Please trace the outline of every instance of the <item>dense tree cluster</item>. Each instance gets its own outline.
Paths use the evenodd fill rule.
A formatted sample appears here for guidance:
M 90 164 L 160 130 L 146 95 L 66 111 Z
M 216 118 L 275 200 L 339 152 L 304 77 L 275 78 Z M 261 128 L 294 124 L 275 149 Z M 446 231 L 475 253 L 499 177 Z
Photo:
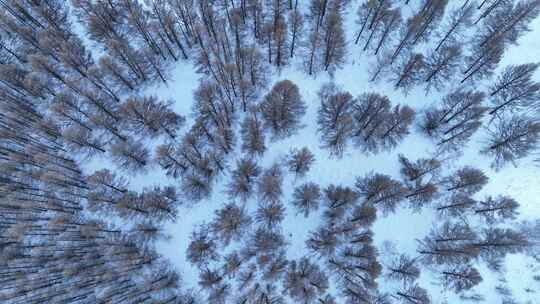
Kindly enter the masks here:
M 391 150 L 397 146 L 409 132 L 409 128 L 415 118 L 415 111 L 408 106 L 396 105 L 392 107 L 390 100 L 385 96 L 375 93 L 365 93 L 354 99 L 349 92 L 344 92 L 331 83 L 322 87 L 318 94 L 321 102 L 318 112 L 317 121 L 323 147 L 330 149 L 330 153 L 341 157 L 347 145 L 351 141 L 365 152 L 377 153 L 381 151 Z
M 485 129 L 481 154 L 490 158 L 496 171 L 538 152 L 540 133 L 540 83 L 534 79 L 539 63 L 510 65 L 497 69 L 506 50 L 530 29 L 529 23 L 540 14 L 540 0 L 417 1 L 377 0 L 215 0 L 106 0 L 37 1 L 1 0 L 0 7 L 0 263 L 2 267 L 0 297 L 1 303 L 169 303 L 173 304 L 220 303 L 408 303 L 431 303 L 430 294 L 418 282 L 422 270 L 434 271 L 442 287 L 472 301 L 482 298 L 470 292 L 483 280 L 478 264 L 483 263 L 494 271 L 504 272 L 504 259 L 508 254 L 529 253 L 538 243 L 533 225 L 516 226 L 520 204 L 512 197 L 495 193 L 478 196 L 489 180 L 486 172 L 474 167 L 448 165 L 479 131 Z M 303 126 L 315 124 L 322 148 L 341 159 L 350 145 L 367 156 L 392 151 L 413 131 L 413 124 L 437 146 L 433 155 L 411 158 L 399 153 L 399 176 L 373 171 L 358 175 L 351 186 L 337 181 L 324 185 L 316 183 L 310 168 L 324 162 L 314 145 L 287 148 L 287 155 L 270 163 L 262 160 L 272 144 L 295 135 Z M 355 96 L 331 81 L 313 92 L 276 73 L 297 68 L 311 78 L 326 72 L 332 78 L 348 61 L 348 54 L 367 53 L 369 81 L 385 81 L 404 96 L 421 87 L 426 93 L 442 91 L 436 102 L 415 110 L 389 93 L 369 91 Z M 182 209 L 209 198 L 222 185 L 225 194 L 212 219 L 194 226 L 184 247 L 186 259 L 199 271 L 198 290 L 189 290 L 175 267 L 155 250 L 156 241 L 170 238 L 164 230 L 165 223 L 182 220 Z M 418 213 L 430 207 L 436 213 L 437 223 L 418 244 L 416 255 L 397 253 L 388 258 L 375 245 L 372 227 L 378 217 L 389 216 L 404 207 Z M 170 84 L 175 64 L 193 64 L 201 77 L 194 91 L 190 113 L 177 113 L 174 106 L 186 100 L 164 100 L 147 89 Z M 321 219 L 304 244 L 310 254 L 293 260 L 287 251 L 293 232 L 282 229 L 290 216 Z M 128 177 L 162 171 L 168 184 L 130 185 Z M 346 32 L 348 11 L 356 11 L 353 33 Z M 306 121 L 315 103 L 319 106 L 315 122 Z M 390 288 L 380 286 L 385 281 L 394 281 Z M 502 285 L 498 292 L 510 298 Z
M 466 1 L 461 5 L 453 5 L 448 1 L 422 0 L 410 16 L 404 16 L 401 10 L 402 3 L 398 1 L 375 0 L 362 2 L 357 12 L 355 44 L 361 45 L 363 51 L 371 51 L 377 56 L 375 64 L 370 67 L 371 81 L 386 78 L 394 83 L 394 87 L 407 93 L 416 86 L 423 86 L 427 93 L 433 89 L 441 91 L 455 83 L 459 83 L 458 89 L 445 96 L 442 101 L 425 110 L 422 114 L 420 128 L 429 136 L 435 139 L 441 150 L 459 150 L 482 125 L 484 114 L 489 113 L 489 132 L 484 153 L 494 158 L 493 167 L 500 169 L 508 163 L 513 163 L 527 155 L 537 147 L 538 134 L 535 130 L 536 116 L 529 113 L 538 111 L 540 84 L 532 77 L 538 67 L 536 63 L 509 65 L 502 70 L 486 92 L 476 91 L 478 84 L 493 75 L 506 49 L 517 41 L 529 28 L 529 23 L 540 14 L 540 3 L 536 0 L 510 1 Z M 490 105 L 484 104 L 483 99 L 489 99 Z M 517 129 L 516 134 L 510 134 Z
M 177 218 L 176 208 L 179 203 L 176 191 L 168 187 L 147 189 L 139 193 L 129 190 L 124 179 L 105 168 L 85 178 L 76 162 L 72 160 L 62 144 L 60 130 L 46 120 L 27 99 L 20 97 L 17 102 L 2 101 L 2 114 L 0 121 L 2 127 L 1 154 L 0 164 L 2 168 L 0 188 L 1 255 L 3 268 L 2 279 L 4 283 L 0 296 L 2 303 L 26 303 L 127 302 L 131 303 L 146 302 L 150 303 L 189 301 L 194 298 L 187 292 L 182 291 L 180 276 L 169 263 L 156 252 L 150 244 L 156 239 L 165 237 L 159 223 L 165 219 Z M 110 216 L 113 214 L 131 221 L 130 226 L 121 228 L 97 217 L 86 217 L 82 209 Z

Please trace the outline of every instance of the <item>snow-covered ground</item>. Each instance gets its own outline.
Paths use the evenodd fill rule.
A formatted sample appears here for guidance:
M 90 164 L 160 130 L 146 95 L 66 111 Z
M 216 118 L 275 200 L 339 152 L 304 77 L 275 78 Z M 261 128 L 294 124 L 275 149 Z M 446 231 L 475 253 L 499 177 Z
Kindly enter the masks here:
M 322 84 L 332 81 L 355 96 L 365 92 L 377 92 L 388 96 L 393 103 L 407 104 L 418 111 L 437 101 L 442 94 L 430 93 L 427 97 L 422 88 L 415 88 L 406 96 L 393 88 L 391 83 L 383 81 L 372 83 L 368 81 L 368 60 L 359 47 L 348 41 L 348 63 L 331 78 L 326 74 L 321 73 L 315 78 L 307 76 L 295 63 L 272 76 L 273 82 L 287 78 L 297 84 L 309 110 L 303 118 L 304 127 L 296 134 L 284 140 L 267 144 L 268 149 L 260 163 L 261 167 L 267 167 L 279 160 L 292 148 L 308 147 L 317 159 L 306 177 L 295 181 L 293 176 L 286 175 L 283 201 L 287 207 L 287 216 L 282 225 L 289 242 L 288 253 L 289 258 L 296 259 L 306 255 L 305 241 L 309 232 L 317 227 L 320 213 L 313 213 L 307 219 L 302 215 L 297 215 L 288 203 L 295 185 L 309 181 L 317 183 L 323 188 L 332 183 L 353 186 L 356 177 L 375 171 L 399 178 L 398 153 L 414 159 L 429 156 L 434 148 L 432 142 L 413 128 L 411 133 L 394 151 L 368 155 L 350 146 L 341 159 L 332 158 L 327 150 L 321 148 L 317 132 L 316 115 L 319 104 L 317 93 Z M 490 177 L 490 182 L 477 196 L 508 194 L 520 202 L 520 219 L 540 219 L 540 175 L 538 164 L 533 161 L 534 157 L 520 161 L 517 167 L 508 166 L 497 172 L 489 167 L 490 159 L 478 154 L 485 132 L 481 129 L 473 137 L 463 152 L 463 156 L 449 164 L 449 169 L 469 165 L 482 169 Z M 214 188 L 211 197 L 192 206 L 181 208 L 177 222 L 166 223 L 165 228 L 172 238 L 156 243 L 158 252 L 170 259 L 182 275 L 184 284 L 197 289 L 198 272 L 186 259 L 186 250 L 189 243 L 189 236 L 195 225 L 212 220 L 215 210 L 229 202 L 223 191 L 226 176 Z M 380 215 L 373 227 L 376 245 L 382 254 L 390 241 L 398 252 L 415 255 L 418 239 L 423 238 L 438 219 L 432 210 L 426 208 L 420 213 L 414 213 L 408 208 L 399 208 L 396 212 L 385 217 Z M 531 267 L 533 260 L 529 257 L 514 255 L 506 258 L 507 275 L 496 275 L 482 267 L 483 282 L 474 289 L 486 297 L 486 303 L 501 303 L 501 297 L 494 288 L 506 279 L 518 303 L 540 303 L 540 294 L 527 292 L 527 289 L 540 289 L 540 282 L 533 280 L 533 272 L 540 273 L 538 269 Z M 157 94 L 161 99 L 174 99 L 174 110 L 189 118 L 193 99 L 192 93 L 197 86 L 199 76 L 190 62 L 178 62 L 171 73 L 171 82 L 147 89 L 147 94 Z M 507 65 L 540 61 L 540 19 L 536 19 L 531 25 L 532 31 L 520 38 L 518 46 L 513 46 L 506 52 L 498 70 Z M 179 182 L 164 176 L 164 172 L 156 166 L 145 174 L 127 177 L 130 181 L 130 187 L 136 190 L 158 184 L 173 184 Z M 452 293 L 445 293 L 430 272 L 424 271 L 419 282 L 422 287 L 429 289 L 434 303 L 461 303 Z M 85 167 L 90 171 L 110 165 L 103 159 L 95 159 Z M 348 38 L 353 37 L 354 14 L 348 13 Z M 379 279 L 382 290 L 387 289 L 383 280 Z M 231 159 L 229 164 L 234 164 L 235 159 Z M 538 72 L 535 79 L 540 80 Z

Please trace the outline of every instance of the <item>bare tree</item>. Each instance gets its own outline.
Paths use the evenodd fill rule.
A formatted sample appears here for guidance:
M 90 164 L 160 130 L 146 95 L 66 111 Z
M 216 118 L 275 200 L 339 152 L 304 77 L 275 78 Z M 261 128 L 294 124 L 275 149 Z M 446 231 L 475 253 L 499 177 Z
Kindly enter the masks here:
M 328 257 L 333 256 L 339 244 L 338 245 L 339 239 L 338 241 L 337 235 L 334 230 L 323 226 L 320 226 L 316 231 L 310 232 L 310 236 L 306 241 L 306 245 L 310 251 L 316 254 L 321 257 Z
M 444 184 L 447 191 L 454 193 L 461 193 L 469 195 L 476 193 L 482 189 L 488 182 L 488 178 L 482 170 L 468 166 L 465 166 L 455 172 L 444 180 Z
M 317 264 L 313 263 L 306 258 L 303 258 L 298 261 L 291 261 L 288 266 L 287 271 L 285 275 L 284 286 L 285 291 L 291 296 L 291 298 L 302 303 L 311 303 L 319 297 L 323 296 L 329 285 L 327 276 L 319 267 Z
M 92 118 L 92 113 L 86 104 L 82 102 L 82 98 L 78 98 L 74 95 L 67 92 L 59 92 L 52 100 L 49 109 L 56 117 L 66 125 L 71 126 L 77 126 L 86 130 L 92 134 L 97 127 Z
M 298 87 L 295 84 L 288 80 L 282 80 L 284 81 L 277 82 L 272 89 L 264 98 L 260 105 L 260 109 L 264 123 L 265 128 L 270 129 L 274 139 L 278 139 L 287 137 L 295 133 L 296 130 L 301 126 L 300 121 L 306 110 L 306 106 L 300 95 Z
M 511 117 L 499 119 L 495 124 L 488 129 L 489 138 L 487 140 L 484 148 L 481 152 L 493 158 L 492 167 L 499 169 L 508 163 L 515 164 L 516 161 L 529 155 L 537 146 L 540 133 L 540 123 L 523 115 L 512 115 Z
M 466 65 L 462 72 L 463 77 L 460 83 L 464 83 L 468 81 L 477 81 L 491 76 L 501 59 L 505 49 L 504 41 L 499 38 L 491 41 L 487 44 L 480 45 L 476 44 L 470 54 L 471 55 L 465 57 Z
M 463 5 L 455 9 L 449 13 L 448 19 L 442 27 L 442 31 L 443 30 L 440 34 L 440 39 L 435 48 L 434 51 L 436 53 L 440 51 L 444 51 L 444 47 L 448 45 L 453 45 L 461 38 L 463 38 L 463 32 L 471 25 L 472 21 L 472 17 L 474 13 L 474 3 L 466 3 Z
M 202 267 L 207 265 L 210 261 L 219 259 L 219 254 L 217 251 L 217 245 L 214 239 L 211 237 L 210 232 L 211 230 L 206 225 L 202 225 L 192 232 L 190 239 L 190 243 L 187 249 L 186 257 L 188 261 L 198 267 Z
M 141 213 L 146 217 L 159 221 L 168 220 L 175 220 L 177 217 L 177 209 L 181 202 L 175 187 L 171 186 L 162 187 L 157 186 L 150 188 L 144 188 L 137 198 L 136 209 L 133 210 L 128 204 L 125 208 L 128 214 L 134 211 Z
M 88 195 L 88 206 L 91 211 L 112 211 L 113 206 L 128 195 L 128 190 L 127 188 L 128 184 L 126 180 L 107 169 L 103 169 L 94 172 L 94 173 L 86 178 L 90 188 Z
M 274 63 L 278 69 L 286 65 L 290 56 L 290 43 L 288 33 L 288 26 L 285 18 L 284 17 L 283 13 L 279 13 L 279 16 L 275 17 L 273 21 L 269 20 L 271 23 L 267 25 L 266 30 L 268 34 L 268 38 L 267 38 L 269 61 L 270 63 Z M 274 2 L 276 3 L 280 2 L 279 0 Z M 272 14 L 275 16 L 277 14 Z
M 477 7 L 478 10 L 482 10 L 481 14 L 478 17 L 474 23 L 474 24 L 478 24 L 481 21 L 492 12 L 495 10 L 500 9 L 507 9 L 508 7 L 508 1 L 500 0 L 482 0 Z
M 354 21 L 360 28 L 356 30 L 355 39 L 355 44 L 358 44 L 360 39 L 363 35 L 365 33 L 371 28 L 369 26 L 375 23 L 377 15 L 382 9 L 388 7 L 387 3 L 382 2 L 378 3 L 380 1 L 368 1 L 362 3 L 358 8 L 356 14 L 358 18 Z
M 238 160 L 236 169 L 231 172 L 231 179 L 227 186 L 227 191 L 228 195 L 232 198 L 240 197 L 241 200 L 245 201 L 253 195 L 255 186 L 257 181 L 257 178 L 260 174 L 261 170 L 254 160 L 246 158 Z
M 362 4 L 358 9 L 357 14 L 358 18 L 356 22 L 360 27 L 356 34 L 355 45 L 359 42 L 361 37 L 364 37 L 365 42 L 363 48 L 364 52 L 371 47 L 374 51 L 375 55 L 379 53 L 379 51 L 387 45 L 393 34 L 399 27 L 401 22 L 401 13 L 399 9 L 392 9 L 392 1 L 384 1 L 368 1 Z
M 281 199 L 282 191 L 283 178 L 282 171 L 278 164 L 276 164 L 271 167 L 265 170 L 261 176 L 258 181 L 257 188 L 257 192 L 260 199 L 265 202 L 277 202 Z
M 302 15 L 296 7 L 289 13 L 288 17 L 290 26 L 289 25 L 290 45 L 290 58 L 294 57 L 296 47 L 302 42 L 301 37 L 302 39 L 302 34 L 304 26 L 304 20 Z
M 402 52 L 405 50 L 411 49 L 413 45 L 419 42 L 427 41 L 442 19 L 448 1 L 423 0 L 421 3 L 420 9 L 403 24 L 400 30 L 400 35 L 398 43 L 391 56 L 391 62 L 393 62 L 401 56 Z
M 329 148 L 332 154 L 341 157 L 353 130 L 352 108 L 354 103 L 351 95 L 347 92 L 343 92 L 337 88 L 334 84 L 325 84 L 318 93 L 321 103 L 318 112 L 317 120 L 318 126 L 318 132 L 321 133 L 321 139 L 325 148 Z
M 361 204 L 360 206 L 356 206 L 353 210 L 350 216 L 348 221 L 352 223 L 358 227 L 362 227 L 369 228 L 375 221 L 377 217 L 377 209 L 369 204 Z
M 282 279 L 287 267 L 289 262 L 286 257 L 286 253 L 285 250 L 282 250 L 278 253 L 274 254 L 269 262 L 265 263 L 262 275 L 262 279 L 268 282 L 272 282 L 273 281 Z
M 316 300 L 318 300 L 320 304 L 337 304 L 335 297 L 334 297 L 331 295 L 327 294 L 327 295 L 320 297 Z
M 369 80 L 371 82 L 378 82 L 381 78 L 386 77 L 391 73 L 392 62 L 391 55 L 390 51 L 385 50 L 376 56 L 375 61 L 372 65 L 369 66 L 368 71 L 370 77 Z
M 198 284 L 204 289 L 208 290 L 210 294 L 214 289 L 218 289 L 221 287 L 220 284 L 222 282 L 223 278 L 219 271 L 220 270 L 207 268 L 201 271 L 199 275 L 199 280 Z
M 512 198 L 507 196 L 499 196 L 494 198 L 488 195 L 483 201 L 479 201 L 474 211 L 475 214 L 480 215 L 489 223 L 493 224 L 507 221 L 516 219 L 518 213 L 519 203 Z
M 466 214 L 471 212 L 475 207 L 478 202 L 472 198 L 468 195 L 463 193 L 456 193 L 449 198 L 448 201 L 444 201 L 439 203 L 436 209 L 441 215 L 445 216 L 447 215 L 453 217 L 460 217 Z
M 406 95 L 412 87 L 421 81 L 425 72 L 426 67 L 426 63 L 425 59 L 423 55 L 418 53 L 412 53 L 402 56 L 400 61 L 394 67 L 394 75 L 392 80 L 394 81 L 394 87 L 397 89 L 401 89 Z
M 243 295 L 238 299 L 242 303 L 251 304 L 262 303 L 266 302 L 280 304 L 284 304 L 285 300 L 284 296 L 280 293 L 278 288 L 274 284 L 268 283 L 260 284 L 256 283 Z
M 338 185 L 333 185 L 333 184 L 326 187 L 323 191 L 323 201 L 327 209 L 325 213 L 325 217 L 332 223 L 336 220 L 342 219 L 347 211 L 357 202 L 359 198 L 359 194 L 355 191 L 349 187 Z
M 353 112 L 354 124 L 353 139 L 356 145 L 363 148 L 363 150 L 375 153 L 382 149 L 389 150 L 395 147 L 409 132 L 409 127 L 414 117 L 414 112 L 410 107 L 397 105 L 392 110 L 390 107 L 390 101 L 388 97 L 373 93 L 366 93 L 357 97 Z
M 425 59 L 425 64 L 423 72 L 423 79 L 426 83 L 426 94 L 433 88 L 439 91 L 446 87 L 448 84 L 448 80 L 452 78 L 456 73 L 459 67 L 460 59 L 461 61 L 462 49 L 457 43 L 444 48 L 437 52 L 432 52 L 428 54 Z
M 345 62 L 346 50 L 346 44 L 345 35 L 343 27 L 343 19 L 342 14 L 339 8 L 339 1 L 334 1 L 328 11 L 323 22 L 322 29 L 322 54 L 323 61 L 321 65 L 324 69 L 332 74 L 337 69 Z
M 176 61 L 179 56 L 176 54 L 175 49 L 179 50 L 184 59 L 188 59 L 187 47 L 190 43 L 187 38 L 183 37 L 182 32 L 183 30 L 181 24 L 177 20 L 177 16 L 174 11 L 174 5 L 168 3 L 168 1 L 160 0 L 151 2 L 152 18 L 155 21 L 150 25 L 157 31 L 157 35 L 169 55 Z
M 525 0 L 514 4 L 513 2 L 504 2 L 495 9 L 491 11 L 484 21 L 481 30 L 475 35 L 474 40 L 473 54 L 468 59 L 467 68 L 463 71 L 464 76 L 461 82 L 464 82 L 470 79 L 480 79 L 491 75 L 494 69 L 499 62 L 503 52 L 507 47 L 508 44 L 515 44 L 518 38 L 525 32 L 529 30 L 529 23 L 540 13 L 540 3 L 536 0 Z
M 181 189 L 185 196 L 189 199 L 196 202 L 208 197 L 211 195 L 212 187 L 211 185 L 212 181 L 211 177 L 203 175 L 197 172 L 190 172 L 182 175 L 181 180 Z
M 264 225 L 265 228 L 271 230 L 277 228 L 284 219 L 286 214 L 286 208 L 281 202 L 277 201 L 271 201 L 266 203 L 264 202 L 260 204 L 256 212 L 255 220 L 260 223 Z
M 428 264 L 445 265 L 457 265 L 466 263 L 477 257 L 479 253 L 479 248 L 474 245 L 478 238 L 477 234 L 472 230 L 470 226 L 464 223 L 457 223 L 445 222 L 439 227 L 435 227 L 423 240 L 419 241 L 419 247 L 418 252 L 421 256 L 422 261 Z
M 240 207 L 233 203 L 228 203 L 220 209 L 215 211 L 215 219 L 210 223 L 210 227 L 213 233 L 217 234 L 217 238 L 221 240 L 224 246 L 227 246 L 231 240 L 238 241 L 244 236 L 252 221 L 250 216 L 249 216 L 244 208 Z
M 443 98 L 442 103 L 439 107 L 431 107 L 424 111 L 419 125 L 422 131 L 427 135 L 437 140 L 438 147 L 443 151 L 459 150 L 463 144 L 465 144 L 474 133 L 481 125 L 481 119 L 487 108 L 482 105 L 484 94 L 480 92 L 457 90 L 447 95 Z
M 488 113 L 494 115 L 501 113 L 510 111 L 511 112 L 522 110 L 538 108 L 536 102 L 540 100 L 540 82 L 535 82 L 532 78 L 539 65 L 538 63 L 531 63 L 519 65 L 510 65 L 506 67 L 499 76 L 494 84 L 490 88 L 490 95 L 493 106 Z
M 397 205 L 404 197 L 406 190 L 400 182 L 392 179 L 390 176 L 377 173 L 370 173 L 361 178 L 359 176 L 356 180 L 355 186 L 359 191 L 360 195 L 362 195 L 366 203 L 370 204 L 376 207 L 380 207 L 384 214 L 387 214 L 395 211 Z
M 418 261 L 416 259 L 412 258 L 405 254 L 401 254 L 393 259 L 390 265 L 387 266 L 387 272 L 385 277 L 391 280 L 399 281 L 405 284 L 410 284 L 417 280 L 420 275 L 420 269 L 418 265 Z
M 321 196 L 320 188 L 316 183 L 309 182 L 295 188 L 293 195 L 292 205 L 296 208 L 298 213 L 303 213 L 304 217 L 308 217 L 310 213 L 318 209 Z
M 106 146 L 102 139 L 93 136 L 92 132 L 86 128 L 74 125 L 67 128 L 62 131 L 62 136 L 66 143 L 67 147 L 71 150 L 88 156 L 92 156 L 98 153 L 105 153 Z
M 202 81 L 194 93 L 194 97 L 195 101 L 192 107 L 192 110 L 195 116 L 198 117 L 201 122 L 200 126 L 205 126 L 208 131 L 213 129 L 222 130 L 227 129 L 231 127 L 234 119 L 234 113 L 235 105 L 227 97 L 223 96 L 223 92 L 219 84 L 209 81 Z
M 322 32 L 321 28 L 328 6 L 328 0 L 314 0 L 310 1 L 308 13 L 306 15 L 306 20 L 309 25 L 309 32 L 306 44 L 304 58 L 305 58 L 304 62 L 305 68 L 310 76 L 318 72 L 317 62 L 321 56 L 319 50 L 321 49 L 322 39 Z
M 133 228 L 128 232 L 128 237 L 132 238 L 136 242 L 146 244 L 150 244 L 156 240 L 165 239 L 165 240 L 171 237 L 165 233 L 162 226 L 152 220 L 145 220 L 135 224 Z
M 469 265 L 457 265 L 457 267 L 453 267 L 445 270 L 441 273 L 441 279 L 445 288 L 451 289 L 458 293 L 469 290 L 475 286 L 481 283 L 482 279 L 481 275 L 477 269 Z
M 304 177 L 309 170 L 312 165 L 315 161 L 315 157 L 307 147 L 303 147 L 302 149 L 292 149 L 288 158 L 286 161 L 289 171 L 295 174 L 295 177 Z
M 423 184 L 418 183 L 407 185 L 408 191 L 405 196 L 411 203 L 410 208 L 415 212 L 421 212 L 422 208 L 431 202 L 438 197 L 439 193 L 439 189 L 435 183 L 430 182 Z
M 241 125 L 242 150 L 248 153 L 253 156 L 262 156 L 266 150 L 265 141 L 265 136 L 262 122 L 258 112 L 254 110 L 248 112 Z
M 120 109 L 120 113 L 122 117 L 122 121 L 127 129 L 135 135 L 144 136 L 157 136 L 162 134 L 166 134 L 172 139 L 176 138 L 178 129 L 185 123 L 185 118 L 177 114 L 171 110 L 172 101 L 164 102 L 159 102 L 155 96 L 149 96 L 145 97 L 130 97 L 123 103 Z
M 409 134 L 409 130 L 414 120 L 416 113 L 412 108 L 406 105 L 395 105 L 388 114 L 385 123 L 381 126 L 378 137 L 379 143 L 383 150 L 387 151 L 392 150 Z
M 526 234 L 512 229 L 504 228 L 489 228 L 482 231 L 480 240 L 472 244 L 480 253 L 480 257 L 487 263 L 489 267 L 496 270 L 500 269 L 503 258 L 508 254 L 513 254 L 522 252 L 531 245 Z
M 142 143 L 130 141 L 118 141 L 111 145 L 110 150 L 111 156 L 120 169 L 124 170 L 127 172 L 139 172 L 146 169 L 148 163 L 149 155 L 149 151 Z
M 371 245 L 361 247 L 347 247 L 337 253 L 338 255 L 329 259 L 327 263 L 330 271 L 336 274 L 340 278 L 341 288 L 345 290 L 350 288 L 355 289 L 359 288 L 369 290 L 369 288 L 377 288 L 376 278 L 381 274 L 381 264 L 376 260 L 377 252 Z
M 525 32 L 529 30 L 529 24 L 540 12 L 540 3 L 536 0 L 526 0 L 515 3 L 511 2 L 502 2 L 504 4 L 491 12 L 484 22 L 484 31 L 479 32 L 480 40 L 480 45 L 485 45 L 490 43 L 495 40 L 502 40 L 506 43 L 516 43 L 517 39 Z
M 430 304 L 431 302 L 430 298 L 426 290 L 422 288 L 417 284 L 412 284 L 414 285 L 406 286 L 398 291 L 397 291 L 394 297 L 401 303 L 427 304 Z
M 411 161 L 402 154 L 399 154 L 398 156 L 401 167 L 400 171 L 402 176 L 404 179 L 406 184 L 411 183 L 422 183 L 426 182 L 433 181 L 437 182 L 440 177 L 441 169 L 442 165 L 440 161 L 434 158 L 421 158 L 417 159 L 413 162 Z
M 252 235 L 248 242 L 249 250 L 259 257 L 264 257 L 260 259 L 263 260 L 265 256 L 271 256 L 282 250 L 287 243 L 286 242 L 283 235 L 276 229 L 267 229 L 261 225 Z

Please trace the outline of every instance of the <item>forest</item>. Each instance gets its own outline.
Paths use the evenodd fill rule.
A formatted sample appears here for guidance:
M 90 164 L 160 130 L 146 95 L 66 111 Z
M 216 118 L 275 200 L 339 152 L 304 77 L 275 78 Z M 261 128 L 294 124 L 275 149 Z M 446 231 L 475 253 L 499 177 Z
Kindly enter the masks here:
M 150 304 L 452 304 L 457 303 L 540 304 L 540 49 L 540 0 L 0 0 L 0 304 L 74 303 L 81 304 L 137 303 Z

